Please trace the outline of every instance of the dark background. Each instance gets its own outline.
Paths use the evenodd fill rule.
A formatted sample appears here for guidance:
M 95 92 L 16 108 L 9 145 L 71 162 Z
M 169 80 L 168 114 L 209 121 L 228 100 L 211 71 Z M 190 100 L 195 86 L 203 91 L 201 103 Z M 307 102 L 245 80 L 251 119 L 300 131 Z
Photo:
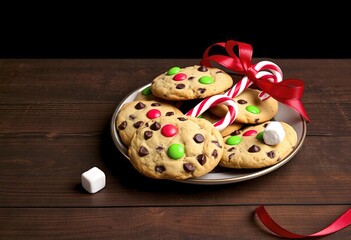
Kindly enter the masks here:
M 275 3 L 275 10 L 271 8 L 273 3 L 264 3 L 261 7 L 254 9 L 249 6 L 257 4 L 248 2 L 241 6 L 216 3 L 211 5 L 192 3 L 195 7 L 190 10 L 187 4 L 178 2 L 170 2 L 166 5 L 158 4 L 155 9 L 148 3 L 131 3 L 128 7 L 125 2 L 120 7 L 116 1 L 110 6 L 99 7 L 95 5 L 74 7 L 70 5 L 44 6 L 23 6 L 9 9 L 3 8 L 0 23 L 0 58 L 201 58 L 205 49 L 213 43 L 226 41 L 230 39 L 251 44 L 254 50 L 253 57 L 277 58 L 351 58 L 350 35 L 350 24 L 348 8 L 339 4 L 314 5 L 310 8 L 296 2 L 285 1 L 282 8 Z

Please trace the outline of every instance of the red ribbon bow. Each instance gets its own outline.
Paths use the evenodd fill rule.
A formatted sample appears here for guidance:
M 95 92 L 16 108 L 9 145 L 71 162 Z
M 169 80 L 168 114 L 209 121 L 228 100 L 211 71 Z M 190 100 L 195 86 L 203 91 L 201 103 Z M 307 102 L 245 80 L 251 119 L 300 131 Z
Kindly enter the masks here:
M 289 79 L 278 82 L 272 82 L 267 79 L 275 76 L 265 76 L 258 78 L 256 78 L 257 71 L 251 63 L 253 50 L 251 45 L 246 43 L 229 40 L 230 41 L 216 43 L 210 46 L 205 51 L 200 64 L 211 68 L 211 61 L 216 62 L 228 69 L 240 74 L 246 75 L 249 79 L 257 85 L 262 91 L 267 93 L 278 101 L 294 109 L 302 115 L 308 123 L 310 120 L 301 101 L 304 89 L 304 84 L 301 80 L 295 79 Z M 217 55 L 210 55 L 210 50 L 216 46 L 224 48 L 229 56 L 216 54 Z M 238 57 L 234 51 L 236 47 L 238 51 Z M 266 70 L 270 70 L 268 67 Z

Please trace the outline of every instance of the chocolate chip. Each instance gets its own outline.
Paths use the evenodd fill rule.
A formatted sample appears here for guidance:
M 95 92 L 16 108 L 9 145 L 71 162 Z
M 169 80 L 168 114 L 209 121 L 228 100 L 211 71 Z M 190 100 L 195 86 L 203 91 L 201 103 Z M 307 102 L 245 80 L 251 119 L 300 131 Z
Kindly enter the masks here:
M 195 168 L 191 163 L 184 163 L 183 165 L 183 169 L 187 172 L 192 172 L 196 169 Z
M 161 128 L 161 124 L 157 122 L 154 123 L 150 126 L 150 130 L 151 129 L 155 131 L 159 130 Z
M 162 152 L 164 148 L 161 146 L 157 146 L 156 149 L 158 152 Z
M 202 72 L 206 72 L 209 70 L 204 66 L 200 66 L 198 69 L 198 71 Z
M 185 88 L 185 84 L 177 84 L 176 87 L 176 89 L 184 89 Z
M 190 80 L 190 81 L 196 78 L 193 76 L 189 77 L 188 80 Z
M 138 128 L 144 124 L 144 122 L 143 121 L 139 121 L 135 123 L 132 125 L 136 128 Z
M 219 157 L 218 156 L 218 154 L 217 150 L 215 150 L 212 152 L 212 156 L 215 158 Z
M 257 124 L 259 123 L 259 118 L 258 118 L 253 121 Z
M 274 151 L 271 151 L 266 153 L 269 158 L 273 159 L 275 156 L 275 155 Z
M 262 126 L 265 128 L 267 127 L 268 123 L 266 123 Z
M 161 103 L 153 103 L 150 105 L 155 107 L 156 106 L 161 106 Z
M 193 140 L 197 143 L 202 143 L 204 140 L 204 136 L 201 134 L 195 134 L 195 137 L 194 135 Z
M 254 153 L 255 152 L 259 152 L 260 151 L 260 147 L 256 145 L 252 145 L 248 150 L 248 152 Z
M 222 71 L 217 71 L 216 74 L 222 73 Z
M 145 131 L 144 134 L 144 139 L 146 140 L 152 137 L 153 136 L 153 132 L 151 131 Z
M 222 147 L 219 143 L 218 141 L 214 140 L 210 141 L 213 143 L 217 146 L 217 147 L 222 148 Z
M 246 104 L 248 102 L 245 100 L 241 99 L 237 101 L 239 104 Z
M 280 162 L 282 160 L 281 157 L 278 157 L 277 162 Z
M 229 161 L 235 154 L 235 153 L 231 153 L 228 157 Z
M 141 102 L 140 102 L 135 105 L 135 109 L 139 110 L 145 108 L 145 104 L 144 104 Z
M 125 121 L 123 121 L 118 127 L 119 130 L 124 130 L 126 127 L 127 126 L 127 122 Z
M 166 116 L 170 116 L 174 115 L 174 112 L 168 112 L 164 115 Z
M 201 154 L 197 156 L 197 161 L 202 165 L 204 165 L 205 164 L 207 160 L 206 161 L 206 156 L 203 154 Z
M 162 173 L 166 170 L 164 166 L 161 166 L 159 165 L 155 167 L 155 171 L 161 173 Z
M 239 135 L 240 133 L 240 131 L 239 130 L 235 130 L 235 131 L 231 133 L 231 136 Z
M 143 157 L 144 156 L 148 155 L 149 154 L 148 150 L 144 147 L 142 147 L 144 146 L 140 147 L 139 152 L 139 156 Z
M 183 117 L 178 117 L 178 120 L 181 121 L 186 121 L 187 119 Z
M 198 91 L 202 94 L 207 90 L 204 88 L 198 88 Z
M 231 152 L 236 149 L 235 148 L 235 147 L 232 147 L 230 148 L 226 151 Z
M 129 119 L 132 120 L 133 120 L 137 117 L 133 115 L 129 115 Z

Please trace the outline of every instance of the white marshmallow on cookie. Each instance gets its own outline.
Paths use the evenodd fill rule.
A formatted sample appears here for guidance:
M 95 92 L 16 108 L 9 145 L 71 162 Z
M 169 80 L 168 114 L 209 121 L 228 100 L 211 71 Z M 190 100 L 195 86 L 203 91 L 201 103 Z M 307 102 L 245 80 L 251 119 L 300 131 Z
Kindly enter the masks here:
M 282 142 L 285 136 L 285 131 L 282 125 L 279 121 L 272 121 L 268 123 L 263 133 L 263 139 L 266 145 L 276 145 Z

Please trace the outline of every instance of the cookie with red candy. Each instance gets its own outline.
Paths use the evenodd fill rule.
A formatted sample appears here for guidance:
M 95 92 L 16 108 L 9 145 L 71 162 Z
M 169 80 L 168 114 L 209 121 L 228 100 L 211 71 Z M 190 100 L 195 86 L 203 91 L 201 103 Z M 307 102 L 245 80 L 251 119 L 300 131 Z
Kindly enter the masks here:
M 268 167 L 277 164 L 288 156 L 294 149 L 297 143 L 297 134 L 293 127 L 287 123 L 279 121 L 270 121 L 255 125 L 250 125 L 224 138 L 225 143 L 224 148 L 224 153 L 222 159 L 218 165 L 229 168 L 241 169 L 242 168 L 251 169 Z
M 162 99 L 179 101 L 182 100 L 202 99 L 208 97 L 225 92 L 228 89 L 233 85 L 233 80 L 230 75 L 222 70 L 217 68 L 195 65 L 182 68 L 174 67 L 154 78 L 151 84 L 151 91 L 153 95 Z
M 220 132 L 208 121 L 204 119 L 188 116 L 175 116 L 155 118 L 150 121 L 136 131 L 128 149 L 128 155 L 133 166 L 142 174 L 148 177 L 156 179 L 185 180 L 184 179 L 200 177 L 212 171 L 218 164 L 223 154 L 223 150 L 224 142 Z
M 133 136 L 137 129 L 143 126 L 147 121 L 164 116 L 180 115 L 184 115 L 178 108 L 171 104 L 163 102 L 153 101 L 140 100 L 136 100 L 124 104 L 118 113 L 116 123 L 116 128 L 121 139 L 123 143 L 128 147 Z

